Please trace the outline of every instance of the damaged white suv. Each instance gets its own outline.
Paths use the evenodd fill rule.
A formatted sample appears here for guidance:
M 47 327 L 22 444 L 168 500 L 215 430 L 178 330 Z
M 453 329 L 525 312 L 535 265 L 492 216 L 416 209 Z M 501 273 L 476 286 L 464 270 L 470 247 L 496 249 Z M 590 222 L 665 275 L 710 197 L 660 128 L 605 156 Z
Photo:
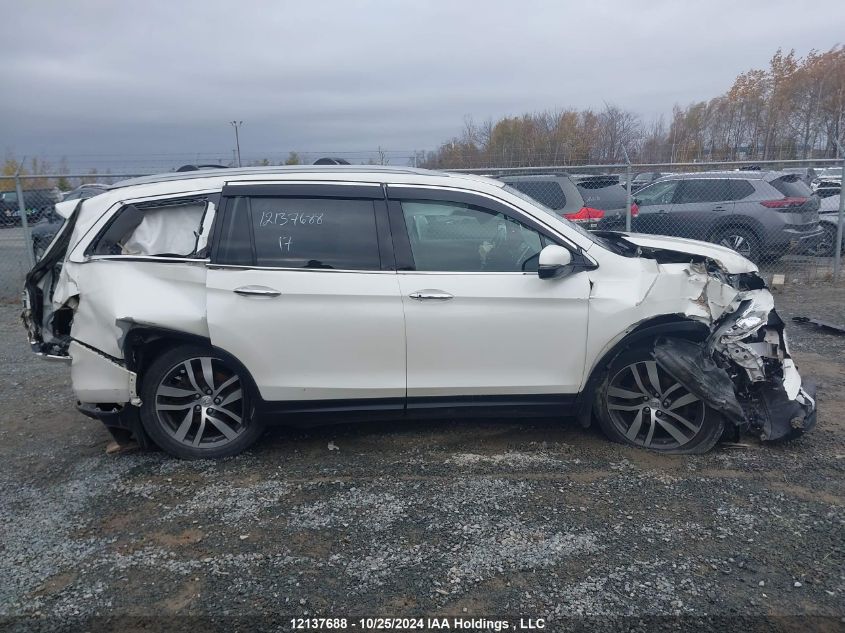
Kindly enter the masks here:
M 435 416 L 502 415 L 575 415 L 585 425 L 595 419 L 612 440 L 667 453 L 706 452 L 723 436 L 748 432 L 764 440 L 790 439 L 815 425 L 814 389 L 802 382 L 789 353 L 784 328 L 755 265 L 727 248 L 689 240 L 618 233 L 589 234 L 497 180 L 411 169 L 331 166 L 302 168 L 215 169 L 147 177 L 119 183 L 97 197 L 56 205 L 66 222 L 26 281 L 23 316 L 34 352 L 49 358 L 70 358 L 73 385 L 82 413 L 101 419 L 120 440 L 130 436 L 184 458 L 233 455 L 255 442 L 268 422 L 295 425 L 378 417 L 395 420 Z

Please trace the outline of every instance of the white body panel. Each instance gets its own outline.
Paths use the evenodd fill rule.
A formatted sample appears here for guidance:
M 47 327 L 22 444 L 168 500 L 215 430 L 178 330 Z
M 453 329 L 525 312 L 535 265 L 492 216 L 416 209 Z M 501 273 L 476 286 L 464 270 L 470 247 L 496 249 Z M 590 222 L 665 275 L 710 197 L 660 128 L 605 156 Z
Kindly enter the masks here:
M 250 372 L 264 400 L 289 401 L 523 394 L 570 394 L 583 390 L 599 359 L 631 330 L 657 316 L 702 322 L 712 329 L 722 316 L 737 310 L 739 294 L 724 274 L 754 273 L 757 266 L 730 250 L 707 243 L 650 235 L 630 235 L 625 239 L 647 250 L 667 250 L 691 255 L 666 259 L 680 263 L 660 264 L 654 256 L 626 256 L 604 246 L 565 221 L 504 189 L 501 182 L 469 176 L 402 169 L 307 169 L 216 170 L 192 176 L 173 175 L 125 184 L 89 200 L 58 205 L 63 216 L 79 205 L 54 294 L 44 293 L 44 306 L 74 311 L 70 336 L 85 345 L 72 344 L 74 387 L 81 401 L 127 403 L 132 395 L 129 373 L 120 368 L 125 323 L 135 322 L 209 338 L 213 344 L 235 356 Z M 122 206 L 137 201 L 220 192 L 224 185 L 238 183 L 315 183 L 328 181 L 405 185 L 463 192 L 501 201 L 545 227 L 564 246 L 590 264 L 560 279 L 540 279 L 536 274 L 488 273 L 353 272 L 209 266 L 207 259 L 172 259 L 89 256 L 86 249 Z M 279 291 L 279 296 L 241 296 L 233 291 L 248 285 Z M 801 386 L 791 360 L 783 375 L 791 398 Z M 452 297 L 420 301 L 408 297 L 419 290 Z M 48 331 L 47 317 L 37 326 Z M 764 299 L 768 290 L 752 291 Z
M 408 396 L 535 394 L 576 393 L 581 383 L 587 334 L 588 279 L 586 275 L 575 275 L 569 278 L 541 280 L 536 274 L 503 273 L 453 274 L 403 272 L 398 275 L 404 305 L 408 356 Z M 420 290 L 445 293 L 454 297 L 447 300 L 419 300 L 408 296 Z
M 377 398 L 403 398 L 405 394 L 405 344 L 404 321 L 396 273 L 352 273 L 312 270 L 212 268 L 208 270 L 207 293 L 208 327 L 212 343 L 237 357 L 251 373 L 263 399 L 281 401 Z M 280 296 L 242 296 L 233 291 L 244 286 L 258 286 L 280 291 Z

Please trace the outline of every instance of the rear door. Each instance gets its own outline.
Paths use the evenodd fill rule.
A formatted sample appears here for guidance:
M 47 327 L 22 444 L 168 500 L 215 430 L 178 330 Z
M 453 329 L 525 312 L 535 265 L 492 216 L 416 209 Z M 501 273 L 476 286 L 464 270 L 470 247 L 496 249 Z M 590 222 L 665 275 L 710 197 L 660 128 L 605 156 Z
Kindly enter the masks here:
M 288 184 L 232 184 L 223 189 L 224 213 L 215 231 L 215 243 L 207 279 L 208 325 L 212 343 L 237 357 L 251 373 L 264 400 L 300 403 L 307 408 L 351 399 L 365 406 L 368 399 L 380 399 L 383 406 L 402 408 L 405 394 L 405 347 L 404 318 L 390 242 L 383 188 L 377 184 L 344 184 L 330 183 Z
M 731 184 L 734 180 L 722 178 L 695 178 L 682 181 L 675 195 L 670 214 L 670 235 L 674 235 L 697 239 L 707 239 L 711 228 L 718 223 L 720 218 L 732 216 L 735 206 Z M 754 187 L 749 186 L 751 193 Z M 745 181 L 736 181 L 746 184 Z

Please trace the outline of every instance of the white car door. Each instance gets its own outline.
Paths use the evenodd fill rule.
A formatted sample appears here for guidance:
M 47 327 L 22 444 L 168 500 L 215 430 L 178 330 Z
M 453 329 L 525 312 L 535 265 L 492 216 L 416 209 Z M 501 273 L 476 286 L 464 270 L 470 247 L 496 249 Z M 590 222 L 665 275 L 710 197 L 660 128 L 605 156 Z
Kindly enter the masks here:
M 500 403 L 521 401 L 518 396 L 575 396 L 583 379 L 590 284 L 583 272 L 556 279 L 540 279 L 536 271 L 541 248 L 548 243 L 566 244 L 531 218 L 502 203 L 472 193 L 391 185 L 388 189 L 390 216 L 406 323 L 408 407 L 426 407 L 449 402 L 484 403 L 482 396 L 499 396 Z
M 250 372 L 264 401 L 300 404 L 304 410 L 311 404 L 357 406 L 339 400 L 354 400 L 362 407 L 367 399 L 384 399 L 382 406 L 403 407 L 405 394 L 405 344 L 403 311 L 393 260 L 382 186 L 373 184 L 312 183 L 308 184 L 233 184 L 223 188 L 222 219 L 217 225 L 207 279 L 207 314 L 211 343 L 236 357 Z

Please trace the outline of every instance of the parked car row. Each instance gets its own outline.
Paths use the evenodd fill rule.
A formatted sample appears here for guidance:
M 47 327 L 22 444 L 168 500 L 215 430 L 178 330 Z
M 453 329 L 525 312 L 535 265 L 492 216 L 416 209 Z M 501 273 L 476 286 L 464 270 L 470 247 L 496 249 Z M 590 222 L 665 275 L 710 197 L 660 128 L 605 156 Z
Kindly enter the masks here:
M 51 210 L 54 204 L 62 199 L 60 190 L 56 187 L 46 189 L 32 189 L 23 191 L 23 199 L 27 222 L 31 224 L 35 223 Z M 0 226 L 16 226 L 21 224 L 20 208 L 17 190 L 0 192 Z
M 625 223 L 627 192 L 620 184 L 618 176 L 608 175 L 564 175 L 534 175 L 501 177 L 501 180 L 569 220 L 582 225 L 589 229 L 620 230 L 625 229 Z M 637 215 L 636 205 L 632 205 L 632 217 Z
M 841 191 L 843 171 L 843 167 L 832 167 L 816 170 L 816 176 L 812 183 L 812 187 L 817 196 L 823 199 L 832 196 L 838 195 Z
M 636 187 L 631 207 L 632 231 L 703 240 L 726 246 L 754 261 L 773 261 L 790 252 L 816 253 L 827 235 L 819 222 L 819 196 L 815 195 L 807 181 L 809 174 L 784 171 L 738 170 L 734 171 L 667 174 L 652 172 L 637 175 L 632 182 L 647 183 Z M 599 176 L 542 175 L 538 176 L 508 176 L 501 179 L 563 216 L 592 230 L 621 230 L 625 228 L 626 190 L 615 176 Z

